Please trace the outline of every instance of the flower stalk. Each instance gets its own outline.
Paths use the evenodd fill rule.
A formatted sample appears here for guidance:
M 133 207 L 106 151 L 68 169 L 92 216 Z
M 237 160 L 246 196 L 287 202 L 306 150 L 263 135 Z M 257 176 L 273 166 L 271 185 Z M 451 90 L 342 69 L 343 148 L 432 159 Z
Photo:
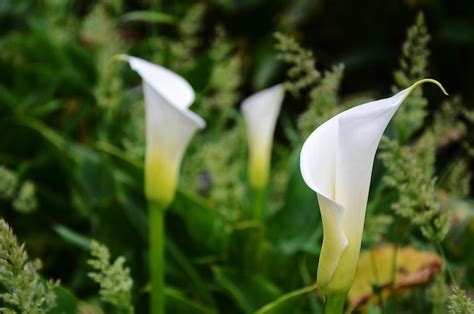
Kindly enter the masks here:
M 265 203 L 266 194 L 266 190 L 264 186 L 260 188 L 253 188 L 252 192 L 252 196 L 253 206 L 252 205 L 253 211 L 253 219 L 258 220 L 256 221 L 261 221 L 262 217 L 263 208 Z
M 164 254 L 165 232 L 164 221 L 165 207 L 159 205 L 155 202 L 149 200 L 149 246 L 150 250 L 149 255 L 149 259 L 151 282 L 150 313 L 157 314 L 165 314 L 165 298 L 164 294 L 165 284 L 164 276 L 165 264 Z
M 145 183 L 145 195 L 148 201 L 149 213 L 149 262 L 151 283 L 150 314 L 165 314 L 165 260 L 164 256 L 165 236 L 165 230 L 164 221 L 166 208 L 173 202 L 176 192 L 178 183 L 180 166 L 188 143 L 196 132 L 205 127 L 205 121 L 187 108 L 194 102 L 195 96 L 194 91 L 187 81 L 177 74 L 163 67 L 139 58 L 125 55 L 115 57 L 127 61 L 132 69 L 136 71 L 142 79 L 146 113 L 145 120 L 146 126 Z
M 327 296 L 325 301 L 323 305 L 323 314 L 339 314 L 343 313 L 346 296 L 345 294 L 341 294 L 337 295 L 331 295 Z

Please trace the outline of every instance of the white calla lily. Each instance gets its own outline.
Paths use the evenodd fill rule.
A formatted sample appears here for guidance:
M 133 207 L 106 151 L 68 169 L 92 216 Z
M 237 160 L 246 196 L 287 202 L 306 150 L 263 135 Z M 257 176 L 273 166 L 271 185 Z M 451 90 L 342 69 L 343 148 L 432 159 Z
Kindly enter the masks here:
M 206 124 L 203 119 L 188 109 L 195 99 L 194 91 L 187 81 L 177 74 L 165 68 L 136 57 L 127 56 L 123 57 L 129 62 L 131 68 L 139 74 L 143 81 L 143 87 L 146 110 L 146 146 L 145 169 L 145 193 L 148 199 L 165 207 L 173 200 L 176 190 L 180 166 L 186 148 L 193 135 L 200 129 L 204 128 Z
M 164 275 L 165 271 L 164 241 L 165 237 L 164 220 L 164 211 L 174 198 L 176 191 L 180 165 L 187 146 L 193 135 L 200 129 L 205 128 L 205 121 L 200 117 L 188 109 L 195 99 L 195 95 L 193 89 L 185 79 L 173 72 L 165 68 L 136 57 L 122 55 L 117 58 L 128 61 L 130 67 L 142 77 L 146 114 L 145 194 L 149 204 L 149 260 L 151 285 L 150 306 L 150 313 L 163 314 L 165 310 L 165 280 Z
M 246 124 L 249 152 L 249 161 L 248 172 L 250 184 L 254 189 L 261 190 L 267 185 L 270 170 L 271 154 L 274 130 L 284 97 L 284 88 L 282 84 L 279 84 L 254 94 L 247 98 L 242 103 L 241 108 Z
M 328 296 L 334 295 L 345 296 L 352 284 L 359 255 L 372 170 L 375 154 L 384 130 L 401 104 L 414 88 L 424 82 L 432 82 L 438 86 L 447 94 L 439 82 L 430 79 L 426 79 L 419 82 L 389 98 L 374 101 L 354 107 L 339 114 L 329 120 L 316 129 L 308 138 L 303 145 L 300 158 L 300 166 L 303 179 L 310 188 L 316 192 L 320 208 L 323 226 L 323 242 L 320 255 L 317 276 L 318 287 Z

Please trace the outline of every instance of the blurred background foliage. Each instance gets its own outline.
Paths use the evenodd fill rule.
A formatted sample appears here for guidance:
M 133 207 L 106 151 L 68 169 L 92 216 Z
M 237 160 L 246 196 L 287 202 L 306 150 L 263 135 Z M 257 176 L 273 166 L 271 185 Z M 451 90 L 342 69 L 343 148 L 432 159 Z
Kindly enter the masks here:
M 469 308 L 469 296 L 474 286 L 474 205 L 472 184 L 474 107 L 474 2 L 466 0 L 344 1 L 306 0 L 289 1 L 239 0 L 192 1 L 59 0 L 1 0 L 0 5 L 0 191 L 0 212 L 31 256 L 42 260 L 41 276 L 60 280 L 60 285 L 38 277 L 39 264 L 26 262 L 26 253 L 17 245 L 9 227 L 2 224 L 2 237 L 1 256 L 16 256 L 10 263 L 23 276 L 5 277 L 0 284 L 0 305 L 25 313 L 54 312 L 48 304 L 56 303 L 58 313 L 130 312 L 130 301 L 137 313 L 147 312 L 147 219 L 143 188 L 144 114 L 139 77 L 120 62 L 110 61 L 113 56 L 122 53 L 139 56 L 170 68 L 187 78 L 198 94 L 192 109 L 208 121 L 208 128 L 193 139 L 184 159 L 178 197 L 166 215 L 167 301 L 168 313 L 250 313 L 288 292 L 314 283 L 322 233 L 316 198 L 303 182 L 299 170 L 299 149 L 305 137 L 322 122 L 344 109 L 371 99 L 384 97 L 426 76 L 440 80 L 452 96 L 446 100 L 429 85 L 411 96 L 387 131 L 376 161 L 368 207 L 363 249 L 370 249 L 391 241 L 397 248 L 408 245 L 447 256 L 448 263 L 431 264 L 428 279 L 411 281 L 398 290 L 395 276 L 387 283 L 372 283 L 372 294 L 361 303 L 351 302 L 360 311 L 392 313 L 403 311 L 443 313 L 448 305 L 453 314 Z M 285 80 L 288 92 L 276 130 L 271 181 L 268 191 L 263 226 L 249 219 L 250 192 L 246 182 L 246 137 L 238 105 L 245 95 Z M 273 311 L 284 313 L 320 313 L 321 300 L 316 293 L 307 293 Z M 29 301 L 38 298 L 38 304 L 23 308 L 11 298 L 11 292 L 20 290 Z

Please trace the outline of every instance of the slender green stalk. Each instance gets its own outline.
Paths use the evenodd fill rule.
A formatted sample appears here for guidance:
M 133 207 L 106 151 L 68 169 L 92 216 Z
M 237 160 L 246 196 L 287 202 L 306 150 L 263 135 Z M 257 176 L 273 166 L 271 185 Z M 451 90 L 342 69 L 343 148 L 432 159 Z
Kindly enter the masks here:
M 246 266 L 254 272 L 260 272 L 260 267 L 262 255 L 262 242 L 265 230 L 262 221 L 262 214 L 264 206 L 265 200 L 265 187 L 258 188 L 252 187 L 252 206 L 251 211 L 249 214 L 254 222 L 255 226 L 254 230 L 249 230 L 246 247 L 246 251 L 248 255 L 245 261 Z
M 445 255 L 444 250 L 440 242 L 436 242 L 436 246 L 442 258 L 443 262 L 443 266 L 447 271 L 449 277 L 452 283 L 456 284 L 456 281 L 454 275 L 448 262 Z
M 344 309 L 345 299 L 346 301 L 346 295 L 342 294 L 343 295 L 337 295 L 327 296 L 325 302 L 323 306 L 323 314 L 342 314 Z
M 261 188 L 253 188 L 253 201 L 253 218 L 258 221 L 262 221 L 262 214 L 265 201 L 265 187 Z
M 165 271 L 164 250 L 164 242 L 165 238 L 164 225 L 164 215 L 165 211 L 163 207 L 149 201 L 149 267 L 151 279 L 151 287 L 150 310 L 151 314 L 165 314 L 165 298 L 164 294 L 165 284 L 164 275 Z
M 305 294 L 309 293 L 317 289 L 317 286 L 318 285 L 315 284 L 299 289 L 290 292 L 281 296 L 275 300 L 263 306 L 263 307 L 256 311 L 256 314 L 259 314 L 270 313 L 277 310 L 279 307 L 284 306 L 286 302 Z
M 299 260 L 298 264 L 299 266 L 300 274 L 305 285 L 309 285 L 311 281 L 311 275 L 306 262 L 306 255 L 302 253 L 299 253 Z M 308 294 L 307 298 L 308 298 L 310 305 L 311 309 L 311 313 L 316 313 L 320 312 L 321 308 L 316 298 L 316 294 Z M 317 287 L 316 282 L 314 285 L 316 289 Z
M 154 12 L 162 12 L 162 5 L 161 0 L 152 0 L 151 5 L 151 10 Z M 153 23 L 152 26 L 152 33 L 153 37 L 157 37 L 159 33 L 158 32 L 158 23 Z
M 370 252 L 370 258 L 374 274 L 376 287 L 375 290 L 377 291 L 374 291 L 378 298 L 381 311 L 382 314 L 384 314 L 385 313 L 384 304 L 381 286 L 380 287 L 380 282 L 377 265 L 376 263 L 375 254 L 373 249 L 371 249 Z
M 392 293 L 394 292 L 395 288 L 396 278 L 398 266 L 397 261 L 398 263 L 397 257 L 398 259 L 398 254 L 400 246 L 400 242 L 397 242 L 395 245 L 392 257 L 391 268 L 391 277 L 390 282 L 391 280 L 391 285 Z

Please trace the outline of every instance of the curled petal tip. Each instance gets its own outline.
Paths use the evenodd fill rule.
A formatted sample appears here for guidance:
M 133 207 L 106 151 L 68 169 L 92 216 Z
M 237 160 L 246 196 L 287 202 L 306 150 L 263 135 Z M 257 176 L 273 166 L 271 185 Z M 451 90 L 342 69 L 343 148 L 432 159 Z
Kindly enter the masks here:
M 150 85 L 159 95 L 165 99 L 167 103 L 171 104 L 180 109 L 186 109 L 195 101 L 195 93 L 191 85 L 180 75 L 164 67 L 140 58 L 126 55 L 121 55 L 120 58 L 127 61 L 132 69 L 138 73 L 144 82 Z
M 427 83 L 432 83 L 438 86 L 441 90 L 446 96 L 450 96 L 449 95 L 445 89 L 439 81 L 433 79 L 427 78 L 429 79 L 423 79 L 418 81 L 412 85 L 412 89 L 422 84 Z

